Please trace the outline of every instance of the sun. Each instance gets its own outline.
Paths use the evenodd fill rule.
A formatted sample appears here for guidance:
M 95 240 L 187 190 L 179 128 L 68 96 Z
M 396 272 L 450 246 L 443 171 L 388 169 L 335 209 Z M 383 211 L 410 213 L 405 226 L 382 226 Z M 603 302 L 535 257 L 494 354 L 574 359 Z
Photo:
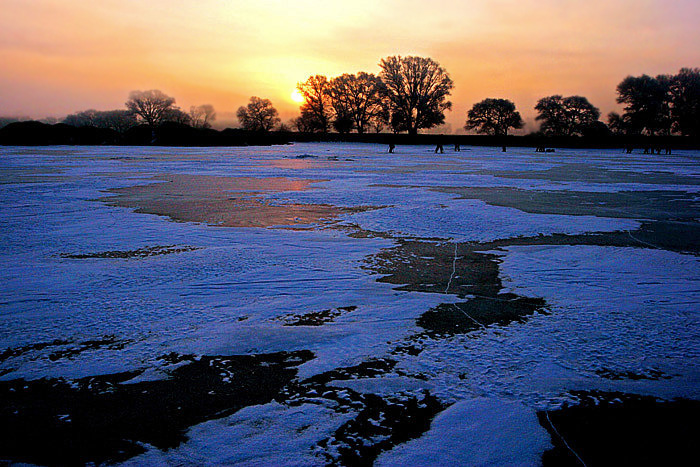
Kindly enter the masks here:
M 302 103 L 304 102 L 304 98 L 302 94 L 300 93 L 298 89 L 294 89 L 291 94 L 290 96 L 292 101 L 296 102 L 297 103 Z

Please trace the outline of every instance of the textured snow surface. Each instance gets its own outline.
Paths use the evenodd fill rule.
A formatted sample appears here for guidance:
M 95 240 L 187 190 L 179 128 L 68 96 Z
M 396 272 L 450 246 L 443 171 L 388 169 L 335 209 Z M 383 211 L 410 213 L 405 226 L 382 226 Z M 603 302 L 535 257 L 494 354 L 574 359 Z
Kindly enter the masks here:
M 535 466 L 540 465 L 540 456 L 543 451 L 550 447 L 549 436 L 545 429 L 538 426 L 535 414 L 528 408 L 515 402 L 496 399 L 476 398 L 456 403 L 435 418 L 430 429 L 422 438 L 408 442 L 379 457 L 376 466 L 393 466 L 414 465 L 419 466 L 469 465 L 476 466 L 510 465 Z
M 537 421 L 536 410 L 557 408 L 573 389 L 594 389 L 700 399 L 700 261 L 697 256 L 658 249 L 571 245 L 504 246 L 496 251 L 505 292 L 546 300 L 549 311 L 509 325 L 493 325 L 465 334 L 415 339 L 423 331 L 415 321 L 430 308 L 460 300 L 454 295 L 398 290 L 365 267 L 373 256 L 409 237 L 444 242 L 479 242 L 553 234 L 634 231 L 645 219 L 536 213 L 436 191 L 440 187 L 509 187 L 525 190 L 605 193 L 670 190 L 696 197 L 700 186 L 700 152 L 687 151 L 664 157 L 599 150 L 562 150 L 542 156 L 527 148 L 466 148 L 460 153 L 433 154 L 431 147 L 399 147 L 393 156 L 381 145 L 341 144 L 299 144 L 264 148 L 148 148 L 96 147 L 0 148 L 0 349 L 26 349 L 0 363 L 0 379 L 71 378 L 142 369 L 141 381 L 165 377 L 159 357 L 171 352 L 221 356 L 311 349 L 316 358 L 299 367 L 298 379 L 388 356 L 397 361 L 393 374 L 330 382 L 363 394 L 389 395 L 426 389 L 450 407 L 438 415 L 425 435 L 382 453 L 377 465 L 536 465 L 551 442 Z M 104 204 L 105 190 L 155 183 L 151 178 L 165 173 L 241 177 L 282 177 L 321 180 L 306 191 L 263 193 L 267 202 L 376 207 L 302 230 L 283 228 L 229 228 L 182 222 Z M 276 401 L 191 427 L 187 442 L 164 453 L 153 447 L 127 464 L 324 465 L 317 446 L 352 416 L 322 404 L 285 405 Z M 284 326 L 289 317 L 350 307 L 321 326 Z M 182 251 L 139 258 L 99 257 L 99 253 L 145 249 L 159 246 L 192 247 Z M 58 340 L 79 351 L 66 358 L 47 358 L 53 348 L 36 346 Z M 648 374 L 663 378 L 602 378 L 605 372 Z M 419 355 L 390 353 L 395 347 L 420 342 Z M 110 345 L 80 345 L 109 337 Z M 562 176 L 558 169 L 571 166 L 573 171 Z M 607 175 L 588 180 L 596 171 Z M 95 255 L 81 260 L 69 255 Z
M 277 403 L 271 403 L 266 405 L 244 408 L 232 416 L 200 424 L 188 432 L 190 441 L 179 448 L 164 452 L 154 449 L 125 463 L 127 465 L 172 465 L 193 464 L 200 465 L 283 466 L 288 467 L 295 466 L 326 465 L 314 455 L 314 447 L 318 442 L 327 437 L 345 421 L 351 417 L 347 415 L 340 415 L 329 409 L 320 406 L 307 404 L 299 407 L 287 408 Z

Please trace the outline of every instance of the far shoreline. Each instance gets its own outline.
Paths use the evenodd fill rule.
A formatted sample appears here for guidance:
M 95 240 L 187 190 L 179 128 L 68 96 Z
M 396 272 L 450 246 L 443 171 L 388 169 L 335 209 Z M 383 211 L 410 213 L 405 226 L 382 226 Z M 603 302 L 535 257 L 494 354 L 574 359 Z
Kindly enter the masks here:
M 0 146 L 119 146 L 170 147 L 233 147 L 281 145 L 293 143 L 362 143 L 403 146 L 410 145 L 443 146 L 445 152 L 452 152 L 455 144 L 461 147 L 514 147 L 537 148 L 604 149 L 663 152 L 667 150 L 700 150 L 700 139 L 686 136 L 602 135 L 588 136 L 554 137 L 535 134 L 499 136 L 483 135 L 427 134 L 359 133 L 308 133 L 281 131 L 259 132 L 228 128 L 223 130 L 199 129 L 184 125 L 169 123 L 154 129 L 144 125 L 133 128 L 122 134 L 112 130 L 92 127 L 76 127 L 65 124 L 47 124 L 34 121 L 11 123 L 0 130 Z

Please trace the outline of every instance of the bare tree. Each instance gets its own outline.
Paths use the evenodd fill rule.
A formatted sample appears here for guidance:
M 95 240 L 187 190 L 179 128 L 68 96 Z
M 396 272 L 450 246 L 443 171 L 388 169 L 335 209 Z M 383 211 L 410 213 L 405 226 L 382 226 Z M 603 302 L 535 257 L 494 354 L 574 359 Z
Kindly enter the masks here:
M 78 127 L 93 126 L 91 127 L 111 129 L 120 133 L 124 133 L 129 129 L 137 125 L 137 120 L 135 115 L 129 111 L 125 110 L 119 110 L 99 111 L 92 109 L 87 110 L 68 115 L 63 121 L 63 123 Z
M 309 115 L 302 113 L 301 115 L 295 118 L 291 122 L 293 127 L 299 132 L 303 133 L 310 132 L 314 131 L 314 126 L 310 120 Z
M 191 120 L 189 114 L 183 111 L 177 106 L 173 106 L 165 111 L 163 114 L 161 123 L 169 122 L 176 123 L 182 125 L 191 125 Z
M 237 117 L 244 129 L 252 131 L 269 131 L 282 121 L 278 116 L 278 112 L 274 107 L 269 99 L 264 99 L 253 96 L 247 106 L 241 106 L 237 111 Z
M 112 110 L 100 112 L 99 119 L 98 121 L 100 126 L 111 129 L 122 134 L 138 124 L 136 116 L 128 110 Z
M 365 133 L 376 120 L 386 121 L 386 114 L 383 100 L 384 86 L 380 78 L 373 74 L 360 72 L 356 75 L 352 74 L 344 74 L 331 80 L 328 90 L 332 105 L 336 114 L 336 121 L 341 120 L 343 127 L 347 127 L 347 119 L 359 134 Z
M 319 131 L 324 133 L 328 132 L 332 117 L 332 106 L 330 101 L 329 92 L 330 83 L 326 77 L 322 75 L 310 76 L 304 83 L 298 83 L 297 88 L 304 98 L 304 102 L 300 108 L 302 116 L 309 131 Z
M 446 99 L 454 85 L 445 69 L 432 59 L 412 56 L 403 57 L 399 56 L 392 56 L 381 60 L 380 65 L 382 69 L 380 76 L 386 88 L 386 94 L 391 102 L 392 122 L 401 122 L 401 127 L 405 128 L 410 134 L 416 134 L 419 129 L 432 127 L 443 123 L 445 119 L 444 111 L 451 109 L 451 102 Z
M 674 130 L 684 135 L 696 136 L 700 135 L 700 68 L 682 68 L 677 75 L 673 76 L 670 88 L 671 109 L 671 113 L 674 120 Z
M 622 117 L 632 133 L 645 133 L 651 135 L 669 133 L 671 128 L 670 90 L 671 86 L 671 77 L 663 75 L 653 77 L 646 75 L 637 77 L 629 76 L 617 85 L 617 102 L 626 105 Z
M 497 136 L 506 136 L 509 128 L 519 129 L 523 127 L 524 123 L 513 102 L 506 99 L 499 99 L 487 98 L 473 106 L 468 112 L 468 118 L 464 129 L 476 129 L 477 133 L 491 134 Z
M 600 116 L 600 111 L 588 101 L 585 97 L 579 96 L 570 96 L 565 98 L 560 95 L 554 95 L 540 99 L 535 108 L 539 112 L 535 120 L 542 121 L 541 130 L 544 134 L 554 136 L 567 136 L 582 135 L 585 130 L 595 124 Z
M 626 135 L 629 131 L 629 126 L 626 120 L 619 113 L 615 112 L 610 112 L 607 116 L 607 125 L 612 134 L 617 135 Z
M 211 128 L 211 124 L 216 118 L 216 113 L 213 106 L 208 104 L 197 106 L 191 106 L 189 113 L 191 125 L 196 128 Z
M 168 96 L 159 90 L 150 90 L 146 91 L 131 91 L 129 98 L 125 104 L 128 110 L 139 117 L 143 121 L 153 128 L 163 122 L 168 113 L 175 103 L 175 98 Z
M 62 123 L 77 127 L 92 126 L 97 126 L 98 115 L 98 111 L 93 109 L 89 109 L 87 110 L 78 112 L 74 114 L 70 114 L 63 119 Z

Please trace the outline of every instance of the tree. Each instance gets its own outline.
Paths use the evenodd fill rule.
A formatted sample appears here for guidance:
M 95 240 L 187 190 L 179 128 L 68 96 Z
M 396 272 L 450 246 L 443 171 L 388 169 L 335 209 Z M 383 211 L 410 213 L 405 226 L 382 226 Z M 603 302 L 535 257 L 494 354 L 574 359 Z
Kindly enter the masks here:
M 519 129 L 523 127 L 524 123 L 513 102 L 506 99 L 499 99 L 487 98 L 473 106 L 468 112 L 468 118 L 465 127 L 466 130 L 475 129 L 478 133 L 491 134 L 497 136 L 506 136 L 509 128 Z
M 62 122 L 66 124 L 78 127 L 93 126 L 91 127 L 111 129 L 122 134 L 138 124 L 136 116 L 128 110 L 119 110 L 99 111 L 92 109 L 87 110 L 68 115 Z
M 364 72 L 356 74 L 344 74 L 331 80 L 328 89 L 328 94 L 336 114 L 336 121 L 340 120 L 343 128 L 347 128 L 347 122 L 342 121 L 349 119 L 353 127 L 361 134 L 366 132 L 374 125 L 381 124 L 382 128 L 386 120 L 385 102 L 383 98 L 384 92 L 384 86 L 382 81 L 378 76 Z
M 392 122 L 399 122 L 411 134 L 416 135 L 419 129 L 432 127 L 443 123 L 445 119 L 444 111 L 451 109 L 451 102 L 447 100 L 453 87 L 453 83 L 445 69 L 432 59 L 413 56 L 392 56 L 381 60 L 380 65 L 382 70 L 380 75 L 386 89 L 386 94 L 391 104 Z M 392 124 L 395 130 L 398 127 Z
M 281 120 L 278 116 L 278 112 L 274 107 L 269 99 L 263 99 L 256 96 L 252 96 L 247 106 L 241 106 L 237 111 L 237 117 L 244 129 L 251 131 L 262 131 L 266 132 L 272 130 Z
M 310 132 L 314 131 L 314 127 L 313 123 L 309 120 L 309 114 L 303 114 L 297 117 L 292 120 L 292 126 L 299 132 L 303 133 Z
M 98 111 L 93 109 L 89 109 L 87 110 L 78 112 L 74 114 L 70 114 L 63 119 L 62 123 L 77 127 L 96 126 L 97 118 Z
M 380 110 L 376 116 L 370 120 L 370 127 L 375 133 L 379 133 L 383 130 L 385 126 L 390 125 L 391 121 L 391 115 L 390 104 L 388 100 L 384 97 L 381 102 L 381 106 Z
M 540 99 L 535 107 L 538 112 L 536 120 L 542 121 L 540 130 L 546 135 L 551 136 L 568 136 L 583 135 L 587 128 L 595 124 L 600 116 L 600 111 L 588 101 L 585 97 L 579 96 L 570 96 L 565 98 L 560 95 L 554 95 Z
M 97 119 L 97 126 L 99 127 L 111 129 L 119 133 L 124 133 L 138 124 L 136 115 L 127 110 L 119 110 L 113 110 L 98 112 Z
M 614 135 L 624 135 L 629 132 L 629 128 L 627 123 L 623 117 L 619 113 L 615 112 L 611 112 L 607 115 L 608 127 Z
M 216 113 L 213 106 L 208 104 L 197 106 L 191 106 L 190 109 L 189 114 L 191 125 L 196 128 L 211 128 L 211 124 L 216 118 Z
M 670 91 L 671 114 L 674 120 L 673 125 L 674 130 L 684 135 L 696 136 L 700 136 L 700 68 L 682 68 L 679 73 L 671 78 Z
M 138 116 L 143 121 L 151 127 L 155 127 L 162 123 L 167 115 L 168 110 L 172 108 L 175 103 L 175 98 L 169 96 L 158 90 L 150 90 L 146 91 L 132 91 L 125 105 L 129 111 Z
M 622 117 L 628 126 L 630 132 L 638 134 L 642 133 L 652 135 L 669 133 L 671 128 L 670 93 L 671 81 L 670 77 L 661 75 L 655 78 L 647 75 L 637 77 L 627 76 L 617 87 L 617 102 L 625 105 Z
M 161 123 L 169 122 L 184 125 L 191 126 L 191 120 L 189 114 L 181 110 L 179 107 L 173 106 L 165 111 L 163 114 L 162 121 Z
M 332 117 L 332 106 L 330 101 L 329 92 L 330 83 L 326 77 L 322 75 L 316 75 L 308 78 L 305 82 L 297 84 L 297 88 L 304 98 L 304 102 L 300 108 L 301 113 L 307 127 L 307 131 L 319 131 L 324 133 L 328 132 Z
M 354 122 L 352 117 L 350 113 L 346 108 L 342 110 L 336 110 L 335 117 L 333 121 L 333 127 L 338 133 L 345 134 L 349 133 L 354 127 Z

